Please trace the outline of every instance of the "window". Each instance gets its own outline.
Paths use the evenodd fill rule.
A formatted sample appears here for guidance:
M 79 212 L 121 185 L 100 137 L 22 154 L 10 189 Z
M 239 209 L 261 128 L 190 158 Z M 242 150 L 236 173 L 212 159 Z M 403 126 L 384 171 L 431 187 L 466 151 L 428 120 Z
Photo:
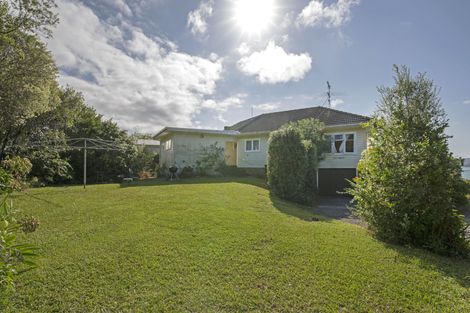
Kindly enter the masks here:
M 333 152 L 336 153 L 343 153 L 344 151 L 344 135 L 342 134 L 338 134 L 340 135 L 334 135 Z
M 347 133 L 345 134 L 337 134 L 325 135 L 325 139 L 329 142 L 330 142 L 330 153 L 338 154 L 347 153 L 354 153 L 354 143 L 355 135 L 352 133 Z
M 345 152 L 348 153 L 353 153 L 354 151 L 354 134 L 346 134 L 346 139 Z
M 256 139 L 252 140 L 246 140 L 245 143 L 245 151 L 248 152 L 260 151 L 260 141 L 259 139 Z
M 166 141 L 165 144 L 165 150 L 171 150 L 172 148 L 172 140 L 170 139 Z

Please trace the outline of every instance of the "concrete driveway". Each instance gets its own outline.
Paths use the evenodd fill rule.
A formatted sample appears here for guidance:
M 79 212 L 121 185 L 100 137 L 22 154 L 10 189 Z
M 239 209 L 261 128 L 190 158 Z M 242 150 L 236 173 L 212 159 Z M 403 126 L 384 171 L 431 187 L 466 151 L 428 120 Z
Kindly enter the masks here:
M 354 216 L 348 208 L 351 198 L 338 196 L 322 196 L 319 198 L 318 205 L 314 209 L 315 213 L 334 219 L 341 220 L 350 223 L 365 226 L 364 222 L 359 219 L 358 217 Z
M 342 221 L 354 224 L 363 226 L 367 226 L 364 221 L 360 220 L 358 217 L 354 216 L 348 208 L 348 206 L 351 206 L 350 202 L 351 198 L 346 197 L 334 196 L 321 196 L 319 199 L 318 204 L 313 211 L 318 214 L 325 216 L 332 219 L 342 220 Z M 463 211 L 466 222 L 470 225 L 470 208 Z M 467 230 L 470 237 L 470 226 Z

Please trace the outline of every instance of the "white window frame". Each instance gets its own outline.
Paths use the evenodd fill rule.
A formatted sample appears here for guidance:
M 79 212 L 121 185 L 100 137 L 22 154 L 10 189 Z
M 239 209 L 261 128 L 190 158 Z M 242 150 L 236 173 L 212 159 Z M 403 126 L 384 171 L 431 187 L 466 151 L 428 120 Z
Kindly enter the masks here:
M 259 152 L 261 147 L 261 142 L 259 138 L 254 138 L 256 139 L 245 139 L 244 142 L 244 148 L 245 152 Z M 253 149 L 253 143 L 254 141 L 258 141 L 258 149 L 256 150 Z M 247 142 L 248 142 L 251 141 L 251 150 L 247 150 Z
M 330 136 L 333 140 L 330 144 L 330 150 L 328 153 L 332 155 L 344 155 L 342 154 L 351 155 L 356 154 L 357 147 L 356 144 L 357 140 L 357 136 L 356 132 L 338 132 L 334 133 L 325 133 L 325 135 Z M 334 137 L 337 135 L 342 135 L 343 137 L 343 146 L 344 144 L 343 152 L 333 152 L 331 151 L 335 151 L 334 146 Z M 346 147 L 347 135 L 354 135 L 353 150 L 352 152 L 346 152 Z
M 171 139 L 169 139 L 165 141 L 165 151 L 169 151 L 173 149 L 173 140 Z

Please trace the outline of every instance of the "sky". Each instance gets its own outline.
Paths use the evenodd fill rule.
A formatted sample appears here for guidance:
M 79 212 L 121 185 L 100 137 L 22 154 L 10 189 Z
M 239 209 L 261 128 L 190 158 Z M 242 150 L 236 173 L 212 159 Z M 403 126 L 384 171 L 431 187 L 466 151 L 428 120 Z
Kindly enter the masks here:
M 155 133 L 165 126 L 219 129 L 258 114 L 327 104 L 326 81 L 332 85 L 332 107 L 357 114 L 372 115 L 380 98 L 376 87 L 393 85 L 393 64 L 410 66 L 412 73 L 425 72 L 439 88 L 443 106 L 449 118 L 450 149 L 459 157 L 470 157 L 470 17 L 470 1 L 398 0 L 309 0 L 57 0 L 60 22 L 54 32 L 54 37 L 47 42 L 59 68 L 61 84 L 71 86 L 83 93 L 87 102 L 107 118 L 111 118 L 129 132 Z

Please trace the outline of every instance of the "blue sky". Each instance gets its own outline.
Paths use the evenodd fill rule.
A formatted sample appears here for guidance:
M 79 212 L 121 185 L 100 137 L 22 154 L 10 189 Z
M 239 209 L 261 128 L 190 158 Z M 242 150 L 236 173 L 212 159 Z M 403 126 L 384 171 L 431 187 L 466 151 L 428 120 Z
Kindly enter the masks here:
M 251 0 L 143 0 L 137 1 L 115 0 L 85 1 L 61 0 L 57 2 L 60 23 L 48 44 L 60 68 L 60 81 L 83 92 L 89 104 L 106 117 L 111 117 L 121 126 L 131 131 L 154 132 L 165 126 L 220 128 L 251 116 L 251 110 L 254 114 L 326 104 L 326 81 L 331 81 L 333 96 L 333 106 L 338 109 L 368 115 L 374 111 L 379 97 L 377 86 L 392 84 L 392 64 L 409 65 L 413 73 L 426 72 L 441 89 L 442 103 L 450 119 L 451 149 L 457 156 L 470 157 L 470 17 L 470 2 L 465 0 L 451 2 L 416 0 L 412 1 L 358 0 L 321 1 Z

